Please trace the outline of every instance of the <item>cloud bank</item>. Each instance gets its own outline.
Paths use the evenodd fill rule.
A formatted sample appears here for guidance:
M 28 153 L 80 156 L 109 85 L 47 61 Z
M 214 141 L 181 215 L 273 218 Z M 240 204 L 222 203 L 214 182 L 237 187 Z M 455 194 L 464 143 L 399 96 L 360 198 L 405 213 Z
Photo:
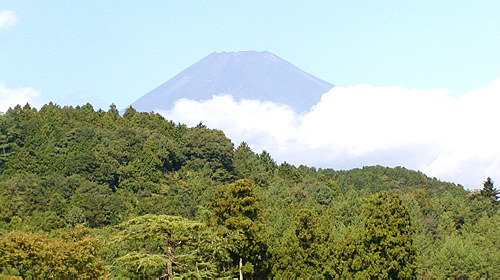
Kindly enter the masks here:
M 10 107 L 14 107 L 18 105 L 24 106 L 28 102 L 30 106 L 40 108 L 43 104 L 40 92 L 30 87 L 24 88 L 16 88 L 12 89 L 6 88 L 0 84 L 0 112 L 6 112 Z
M 221 129 L 238 145 L 240 141 L 246 141 L 254 151 L 267 150 L 276 160 L 318 167 L 338 169 L 348 169 L 370 165 L 401 166 L 421 171 L 429 176 L 461 184 L 470 189 L 482 187 L 482 182 L 489 176 L 500 181 L 500 152 L 498 123 L 500 119 L 500 78 L 486 86 L 457 97 L 451 96 L 449 90 L 444 89 L 431 91 L 398 87 L 375 87 L 368 85 L 358 85 L 346 87 L 335 87 L 323 95 L 320 102 L 307 113 L 298 116 L 291 108 L 282 105 L 254 100 L 235 101 L 231 96 L 214 96 L 209 100 L 202 102 L 184 99 L 178 100 L 173 110 L 160 112 L 167 118 L 193 126 L 201 121 L 209 127 Z
M 13 11 L 1 11 L 0 14 L 0 30 L 5 30 L 16 25 L 19 21 L 19 20 L 15 12 Z

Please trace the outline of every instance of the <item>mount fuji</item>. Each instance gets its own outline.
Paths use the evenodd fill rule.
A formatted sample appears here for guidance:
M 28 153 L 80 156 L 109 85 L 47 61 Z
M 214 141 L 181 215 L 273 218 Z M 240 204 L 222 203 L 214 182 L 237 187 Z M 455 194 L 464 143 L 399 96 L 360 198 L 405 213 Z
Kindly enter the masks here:
M 231 95 L 235 100 L 240 101 L 244 99 L 267 101 L 289 106 L 297 113 L 304 113 L 320 101 L 321 95 L 331 89 L 333 85 L 309 74 L 288 62 L 269 52 L 245 51 L 237 52 L 214 52 L 186 69 L 156 88 L 135 101 L 131 106 L 139 111 L 147 112 L 161 110 L 169 110 L 173 108 L 176 101 L 182 98 L 198 101 L 210 100 L 215 95 Z

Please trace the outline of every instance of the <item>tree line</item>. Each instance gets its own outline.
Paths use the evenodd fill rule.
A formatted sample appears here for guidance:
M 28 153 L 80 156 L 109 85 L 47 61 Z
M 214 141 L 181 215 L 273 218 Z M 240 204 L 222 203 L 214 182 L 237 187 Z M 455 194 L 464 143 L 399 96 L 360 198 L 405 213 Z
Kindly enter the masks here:
M 268 152 L 254 153 L 245 142 L 235 147 L 222 131 L 208 128 L 201 123 L 192 128 L 166 120 L 158 114 L 138 112 L 129 107 L 121 116 L 113 104 L 108 111 L 96 110 L 90 105 L 61 107 L 51 103 L 38 110 L 27 105 L 14 107 L 0 116 L 0 275 L 24 278 L 170 278 L 179 277 L 213 278 L 228 277 L 267 278 L 500 278 L 500 221 L 498 193 L 491 178 L 487 178 L 480 191 L 466 191 L 462 186 L 440 181 L 401 167 L 391 168 L 375 166 L 343 171 L 276 163 Z

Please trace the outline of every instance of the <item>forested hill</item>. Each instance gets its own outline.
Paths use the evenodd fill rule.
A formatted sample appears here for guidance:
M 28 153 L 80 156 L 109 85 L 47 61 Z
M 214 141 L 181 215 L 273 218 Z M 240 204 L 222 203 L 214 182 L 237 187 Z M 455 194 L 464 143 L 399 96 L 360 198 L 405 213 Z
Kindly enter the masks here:
M 137 112 L 129 107 L 122 116 L 113 105 L 108 111 L 95 111 L 90 104 L 74 108 L 49 104 L 38 110 L 28 106 L 11 109 L 0 117 L 0 274 L 28 278 L 86 278 L 221 277 L 236 277 L 241 274 L 251 278 L 343 278 L 375 277 L 388 278 L 500 277 L 500 215 L 496 189 L 488 177 L 481 191 L 470 192 L 457 185 L 429 178 L 421 173 L 402 168 L 368 167 L 346 171 L 277 164 L 266 151 L 256 155 L 244 142 L 235 147 L 222 131 L 210 129 L 201 124 L 192 128 L 166 120 L 158 114 Z

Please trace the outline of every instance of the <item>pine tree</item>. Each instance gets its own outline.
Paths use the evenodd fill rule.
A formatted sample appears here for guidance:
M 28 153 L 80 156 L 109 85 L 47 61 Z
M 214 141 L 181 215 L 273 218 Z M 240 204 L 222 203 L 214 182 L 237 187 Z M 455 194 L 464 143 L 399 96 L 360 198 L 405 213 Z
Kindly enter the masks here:
M 114 237 L 116 248 L 126 248 L 127 254 L 119 257 L 115 261 L 121 273 L 128 277 L 137 278 L 150 278 L 155 277 L 172 279 L 176 276 L 199 278 L 209 278 L 218 276 L 215 270 L 218 244 L 210 230 L 202 223 L 175 216 L 149 214 L 137 217 L 123 223 L 118 226 L 120 230 Z
M 493 186 L 493 182 L 489 176 L 484 183 L 483 185 L 483 189 L 480 190 L 480 195 L 486 198 L 488 198 L 494 201 L 495 203 L 498 199 L 498 197 L 499 191 Z

